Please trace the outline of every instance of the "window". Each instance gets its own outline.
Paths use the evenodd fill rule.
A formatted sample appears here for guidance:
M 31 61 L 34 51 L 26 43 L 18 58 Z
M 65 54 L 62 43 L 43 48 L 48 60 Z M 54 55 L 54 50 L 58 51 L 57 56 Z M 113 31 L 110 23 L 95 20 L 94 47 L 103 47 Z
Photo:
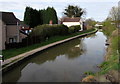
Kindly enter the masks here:
M 9 38 L 9 43 L 16 43 L 17 41 L 17 37 L 13 37 L 15 38 Z
M 25 33 L 28 33 L 28 30 L 26 30 Z
M 9 43 L 13 43 L 13 38 L 9 38 Z
M 14 44 L 16 41 L 15 37 L 13 40 Z
M 17 41 L 17 36 L 14 36 L 13 41 L 15 44 Z

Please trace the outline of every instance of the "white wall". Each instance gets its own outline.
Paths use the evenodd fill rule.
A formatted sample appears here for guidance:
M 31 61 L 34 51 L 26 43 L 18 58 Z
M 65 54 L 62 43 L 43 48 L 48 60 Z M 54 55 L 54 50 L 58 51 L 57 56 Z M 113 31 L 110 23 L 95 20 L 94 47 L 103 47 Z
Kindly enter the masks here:
M 80 25 L 80 23 L 78 22 L 63 22 L 63 24 L 69 27 L 72 26 L 76 25 Z
M 80 25 L 81 29 L 80 31 L 83 31 L 83 23 L 81 22 L 63 22 L 63 24 L 69 27 L 72 26 L 76 25 Z

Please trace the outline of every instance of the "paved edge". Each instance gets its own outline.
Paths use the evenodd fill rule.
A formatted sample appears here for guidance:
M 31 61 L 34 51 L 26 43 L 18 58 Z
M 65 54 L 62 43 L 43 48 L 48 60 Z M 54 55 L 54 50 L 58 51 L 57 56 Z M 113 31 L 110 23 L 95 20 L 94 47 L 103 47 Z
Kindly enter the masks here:
M 6 60 L 3 62 L 2 61 L 2 66 L 7 65 L 1 69 L 3 73 L 8 71 L 12 69 L 13 67 L 18 66 L 18 64 L 22 62 L 22 61 L 27 59 L 27 58 L 32 56 L 37 53 L 47 49 L 55 46 L 69 41 L 80 37 L 92 34 L 98 31 L 97 29 L 93 31 L 92 32 L 79 35 L 72 37 L 59 41 L 46 45 L 32 50 L 24 53 L 11 58 Z

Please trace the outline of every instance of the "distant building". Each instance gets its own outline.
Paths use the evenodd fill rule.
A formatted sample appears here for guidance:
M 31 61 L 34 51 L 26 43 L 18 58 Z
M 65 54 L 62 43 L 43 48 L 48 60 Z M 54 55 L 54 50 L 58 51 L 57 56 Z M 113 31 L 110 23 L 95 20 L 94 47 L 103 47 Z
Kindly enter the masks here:
M 95 24 L 95 27 L 100 28 L 102 28 L 104 26 L 100 24 Z
M 16 18 L 14 14 L 11 12 L 0 12 L 0 17 L 1 15 L 0 20 L 0 35 L 1 33 L 0 38 L 0 50 L 2 50 L 6 48 L 5 45 L 11 43 L 17 43 L 22 42 L 22 39 L 28 36 L 23 32 L 21 32 L 21 26 L 23 25 L 20 24 L 20 20 Z
M 81 30 L 83 30 L 83 24 L 82 20 L 78 17 L 74 17 L 70 18 L 68 17 L 63 18 L 61 19 L 62 23 L 63 24 L 69 27 L 71 26 L 80 25 L 81 26 Z

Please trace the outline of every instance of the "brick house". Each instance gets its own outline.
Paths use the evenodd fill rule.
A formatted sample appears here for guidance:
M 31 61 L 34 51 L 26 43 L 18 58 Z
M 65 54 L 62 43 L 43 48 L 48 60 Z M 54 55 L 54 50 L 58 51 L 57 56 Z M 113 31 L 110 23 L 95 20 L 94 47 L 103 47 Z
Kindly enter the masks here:
M 28 36 L 20 31 L 22 25 L 20 24 L 20 20 L 16 18 L 14 14 L 12 13 L 14 12 L 0 12 L 0 50 L 4 50 L 6 48 L 5 44 L 13 43 L 17 43 L 22 42 L 22 39 L 26 37 Z

